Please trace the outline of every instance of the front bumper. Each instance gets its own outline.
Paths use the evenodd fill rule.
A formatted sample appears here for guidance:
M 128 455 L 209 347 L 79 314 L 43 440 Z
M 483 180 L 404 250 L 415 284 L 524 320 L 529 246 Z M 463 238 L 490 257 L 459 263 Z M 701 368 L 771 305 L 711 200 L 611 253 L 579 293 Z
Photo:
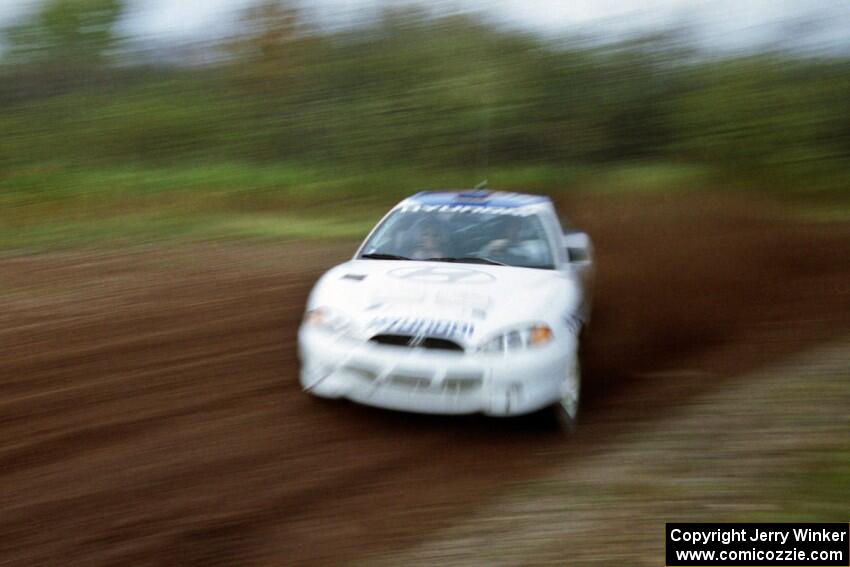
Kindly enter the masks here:
M 521 415 L 534 412 L 561 399 L 565 374 L 576 351 L 574 337 L 567 337 L 539 349 L 501 354 L 460 353 L 389 346 L 334 337 L 323 331 L 303 326 L 298 338 L 301 363 L 300 380 L 303 388 L 314 395 L 330 398 L 345 398 L 362 404 L 403 411 L 437 414 L 467 414 L 480 413 L 497 416 Z

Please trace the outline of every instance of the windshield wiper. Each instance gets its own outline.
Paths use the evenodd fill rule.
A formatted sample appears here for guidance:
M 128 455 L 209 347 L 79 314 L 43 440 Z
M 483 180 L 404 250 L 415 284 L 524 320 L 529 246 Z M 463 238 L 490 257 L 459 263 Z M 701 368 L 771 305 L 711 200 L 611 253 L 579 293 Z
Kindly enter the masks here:
M 439 257 L 427 258 L 426 261 L 435 261 L 459 263 L 467 263 L 505 266 L 509 265 L 507 264 L 493 260 L 489 258 L 476 256 L 467 256 L 463 257 Z
M 404 256 L 392 254 L 384 253 L 379 253 L 372 253 L 362 254 L 359 258 L 367 259 L 390 260 L 410 260 L 410 258 Z

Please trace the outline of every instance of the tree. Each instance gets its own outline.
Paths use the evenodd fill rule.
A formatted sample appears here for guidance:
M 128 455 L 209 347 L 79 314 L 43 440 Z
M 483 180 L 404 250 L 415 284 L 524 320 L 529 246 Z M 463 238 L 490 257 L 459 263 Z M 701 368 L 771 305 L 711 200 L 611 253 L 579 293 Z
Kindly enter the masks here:
M 240 63 L 240 68 L 245 76 L 263 83 L 274 83 L 290 79 L 299 69 L 300 63 L 299 59 L 306 47 L 308 31 L 295 4 L 279 0 L 261 0 L 244 11 L 239 21 L 239 34 L 229 42 L 229 51 Z
M 7 28 L 4 35 L 9 48 L 8 56 L 12 63 L 29 64 L 63 65 L 96 67 L 102 65 L 117 45 L 119 39 L 115 32 L 115 25 L 123 12 L 123 0 L 48 0 L 41 9 L 28 21 Z

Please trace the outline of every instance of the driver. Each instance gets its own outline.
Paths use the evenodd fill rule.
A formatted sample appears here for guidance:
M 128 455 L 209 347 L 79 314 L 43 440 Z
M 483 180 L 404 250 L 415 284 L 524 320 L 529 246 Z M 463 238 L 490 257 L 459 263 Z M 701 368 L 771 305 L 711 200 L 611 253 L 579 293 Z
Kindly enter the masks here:
M 529 263 L 540 263 L 545 257 L 545 245 L 537 238 L 528 239 L 523 233 L 525 228 L 522 217 L 510 216 L 505 218 L 498 232 L 498 238 L 491 239 L 480 251 L 478 255 L 510 265 L 523 265 Z
M 436 222 L 425 218 L 418 228 L 418 232 L 415 247 L 410 255 L 411 259 L 417 260 L 421 260 L 433 258 L 439 258 L 445 256 L 442 240 L 439 229 Z

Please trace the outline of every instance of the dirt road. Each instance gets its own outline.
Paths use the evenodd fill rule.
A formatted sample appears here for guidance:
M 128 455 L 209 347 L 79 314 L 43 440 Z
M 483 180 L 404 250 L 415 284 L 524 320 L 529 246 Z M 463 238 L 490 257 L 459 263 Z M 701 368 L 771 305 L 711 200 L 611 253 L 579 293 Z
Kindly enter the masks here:
M 582 432 L 567 441 L 533 420 L 446 419 L 405 415 L 309 399 L 297 388 L 294 337 L 307 291 L 321 271 L 351 251 L 346 244 L 198 244 L 124 251 L 79 251 L 0 259 L 0 564 L 280 564 L 341 562 L 411 545 L 476 508 L 514 481 L 530 478 L 599 450 L 605 440 L 626 431 L 633 416 L 664 415 L 690 396 L 733 380 L 739 373 L 850 330 L 850 226 L 808 225 L 771 219 L 767 208 L 696 196 L 687 198 L 586 199 L 569 203 L 577 221 L 593 234 L 598 250 L 597 308 L 588 365 L 589 399 Z

